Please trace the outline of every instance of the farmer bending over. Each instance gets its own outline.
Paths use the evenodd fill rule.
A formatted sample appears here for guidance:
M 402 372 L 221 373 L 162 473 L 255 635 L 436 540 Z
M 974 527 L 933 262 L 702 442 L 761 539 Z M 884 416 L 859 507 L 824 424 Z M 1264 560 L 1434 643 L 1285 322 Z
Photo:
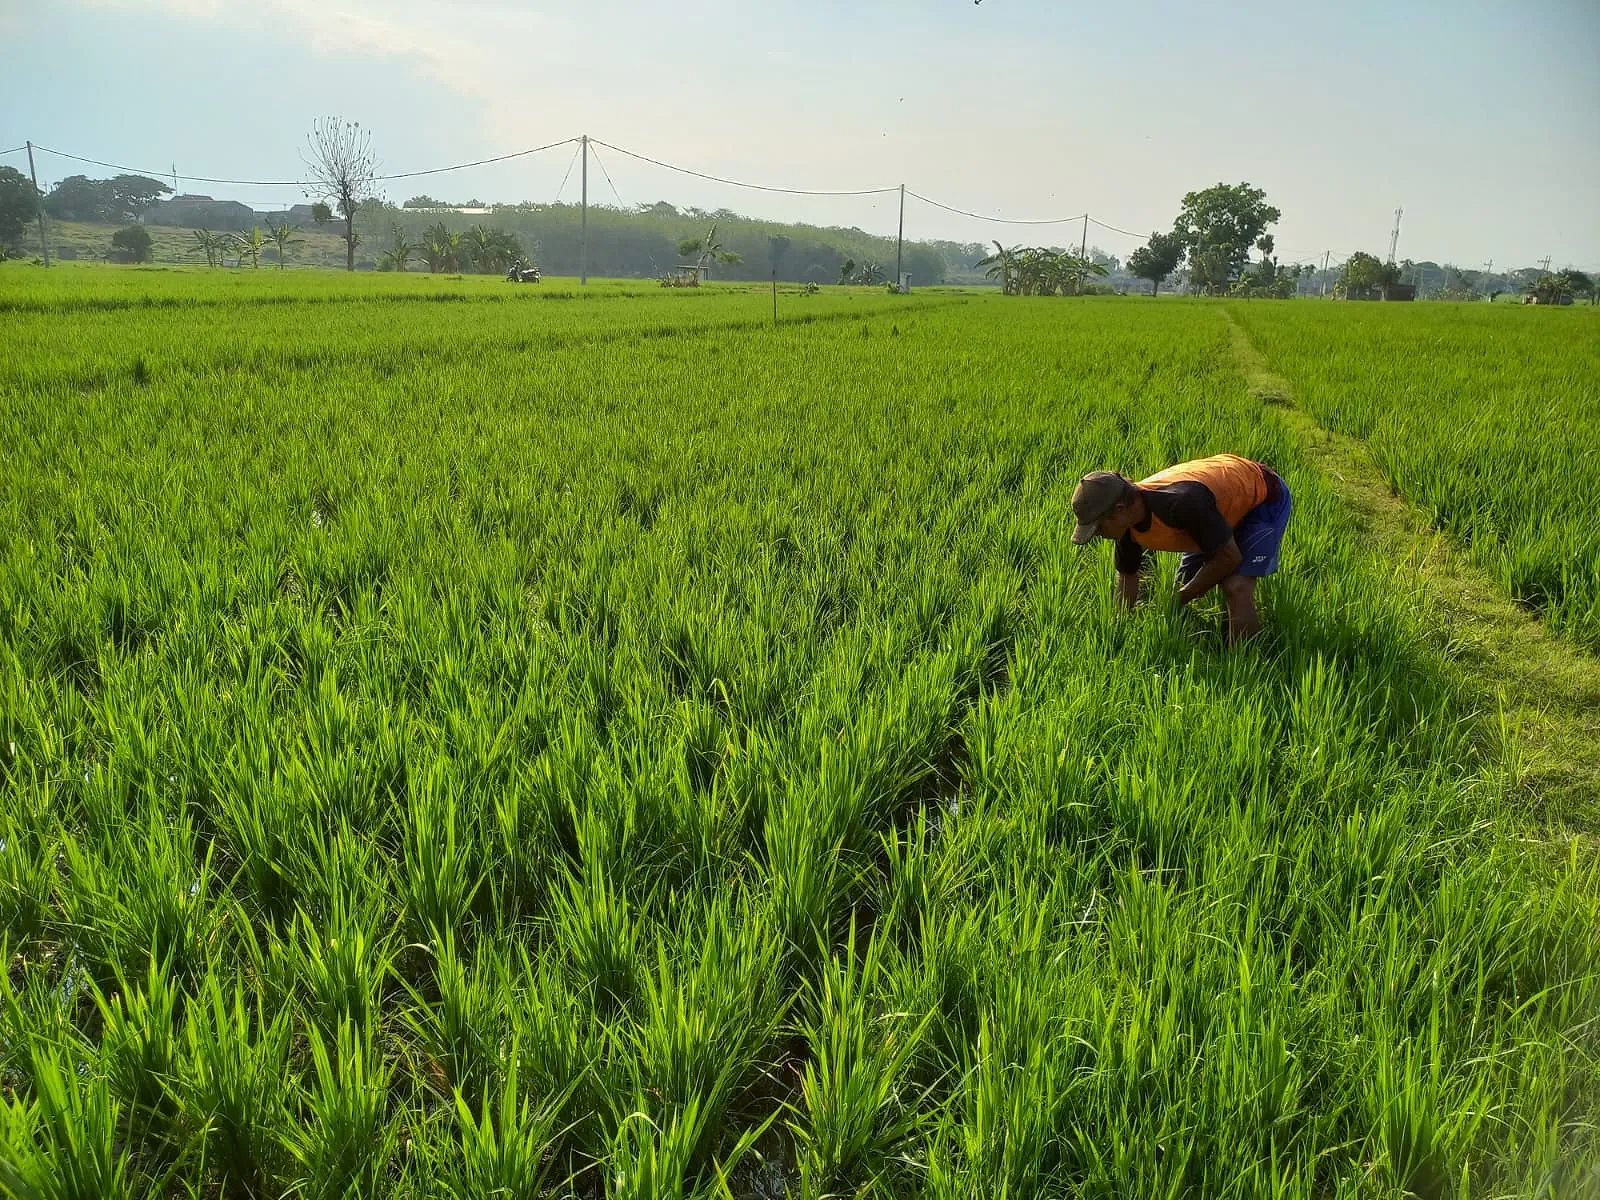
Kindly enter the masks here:
M 1114 539 L 1119 601 L 1130 607 L 1138 602 L 1146 549 L 1182 552 L 1177 578 L 1179 604 L 1187 605 L 1220 585 L 1227 602 L 1230 645 L 1255 635 L 1261 624 L 1254 598 L 1256 579 L 1272 574 L 1278 568 L 1280 544 L 1292 510 L 1291 494 L 1282 478 L 1268 466 L 1230 453 L 1178 464 L 1136 483 L 1116 472 L 1098 471 L 1083 477 L 1071 500 L 1077 523 L 1071 541 L 1082 546 L 1097 536 Z

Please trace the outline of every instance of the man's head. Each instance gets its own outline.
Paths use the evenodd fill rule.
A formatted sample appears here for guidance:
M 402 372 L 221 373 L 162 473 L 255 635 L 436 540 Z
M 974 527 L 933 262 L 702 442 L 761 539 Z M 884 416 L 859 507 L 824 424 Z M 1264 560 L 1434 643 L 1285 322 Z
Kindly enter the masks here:
M 1116 472 L 1099 471 L 1083 476 L 1072 498 L 1072 506 L 1077 523 L 1072 535 L 1073 543 L 1083 545 L 1098 536 L 1117 539 L 1135 523 L 1139 515 L 1139 492 L 1133 482 Z

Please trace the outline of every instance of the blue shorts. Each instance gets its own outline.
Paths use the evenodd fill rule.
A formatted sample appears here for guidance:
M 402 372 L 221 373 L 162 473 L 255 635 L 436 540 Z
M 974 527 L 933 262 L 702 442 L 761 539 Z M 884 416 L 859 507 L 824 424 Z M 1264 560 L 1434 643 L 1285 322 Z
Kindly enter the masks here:
M 1234 539 L 1243 557 L 1243 561 L 1235 573 L 1246 577 L 1265 577 L 1277 571 L 1279 564 L 1281 542 L 1292 512 L 1292 499 L 1287 484 L 1278 477 L 1279 495 L 1258 505 L 1246 513 L 1234 530 Z M 1207 557 L 1198 553 L 1184 553 L 1179 565 L 1178 579 L 1185 582 L 1196 574 L 1205 563 Z

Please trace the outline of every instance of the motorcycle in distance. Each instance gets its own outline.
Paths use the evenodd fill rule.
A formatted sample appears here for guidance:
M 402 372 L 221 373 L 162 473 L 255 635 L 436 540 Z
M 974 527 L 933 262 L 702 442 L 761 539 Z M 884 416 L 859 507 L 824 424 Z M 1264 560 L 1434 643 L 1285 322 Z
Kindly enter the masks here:
M 513 263 L 508 271 L 506 278 L 507 282 L 530 283 L 539 283 L 541 279 L 541 272 L 537 266 L 531 264 Z

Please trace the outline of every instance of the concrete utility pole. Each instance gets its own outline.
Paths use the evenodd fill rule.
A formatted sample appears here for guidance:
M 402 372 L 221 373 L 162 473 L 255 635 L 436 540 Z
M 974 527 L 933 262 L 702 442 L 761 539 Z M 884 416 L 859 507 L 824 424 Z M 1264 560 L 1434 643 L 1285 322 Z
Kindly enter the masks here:
M 1080 244 L 1080 260 L 1086 258 L 1087 225 L 1088 221 L 1087 212 L 1083 218 L 1082 234 Z M 1081 295 L 1083 276 L 1080 275 L 1077 285 L 1077 293 Z
M 589 138 L 586 134 L 581 136 L 582 170 L 581 174 L 582 188 L 580 237 L 580 284 L 587 285 L 587 170 Z
M 1395 260 L 1403 208 L 1395 209 L 1395 223 L 1392 230 L 1387 262 L 1392 265 Z
M 899 185 L 899 220 L 897 236 L 897 260 L 895 280 L 896 290 L 900 288 L 902 282 L 903 262 L 903 236 L 904 214 L 905 184 Z
M 1329 261 L 1331 254 L 1331 250 L 1325 250 L 1323 260 L 1322 277 L 1322 298 L 1327 298 L 1328 282 L 1327 276 Z
M 1551 256 L 1547 256 L 1541 260 L 1541 267 L 1544 274 L 1549 274 L 1550 263 L 1552 262 Z
M 36 199 L 38 204 L 37 215 L 41 241 L 43 263 L 45 267 L 49 267 L 50 263 L 47 235 L 47 227 L 43 195 L 39 192 L 31 140 L 26 143 L 30 172 L 30 176 L 36 195 Z

